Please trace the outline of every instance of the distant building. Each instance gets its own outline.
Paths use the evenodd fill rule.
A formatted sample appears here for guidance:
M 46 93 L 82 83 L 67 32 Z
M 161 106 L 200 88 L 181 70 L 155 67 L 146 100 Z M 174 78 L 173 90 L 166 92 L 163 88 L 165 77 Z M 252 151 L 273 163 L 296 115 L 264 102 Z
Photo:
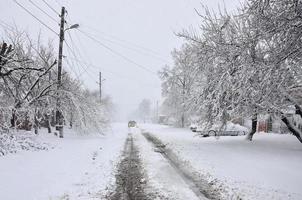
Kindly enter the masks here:
M 257 132 L 263 132 L 268 133 L 272 132 L 277 133 L 288 133 L 290 132 L 285 124 L 279 119 L 274 118 L 272 115 L 268 114 L 264 115 L 259 115 L 258 118 Z M 302 120 L 300 116 L 296 114 L 294 109 L 289 109 L 283 112 L 286 113 L 287 118 L 289 118 L 295 126 L 301 130 L 302 132 Z

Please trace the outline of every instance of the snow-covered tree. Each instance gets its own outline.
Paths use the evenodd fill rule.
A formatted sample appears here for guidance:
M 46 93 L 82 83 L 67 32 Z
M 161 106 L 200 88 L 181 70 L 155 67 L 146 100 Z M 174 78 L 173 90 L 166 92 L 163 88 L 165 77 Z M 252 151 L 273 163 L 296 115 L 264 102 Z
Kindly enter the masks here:
M 174 65 L 172 67 L 166 66 L 158 73 L 162 81 L 162 94 L 164 98 L 163 106 L 163 112 L 176 120 L 178 126 L 184 127 L 188 120 L 189 116 L 191 112 L 191 92 L 197 83 L 198 83 L 197 78 L 199 69 L 196 66 L 196 60 L 193 47 L 192 49 L 189 45 L 184 45 L 181 50 L 174 50 L 172 53 L 172 57 L 174 61 Z
M 295 136 L 302 142 L 301 133 L 293 124 L 291 120 L 285 113 L 294 106 L 296 113 L 302 115 L 301 104 L 301 37 L 302 19 L 301 15 L 302 5 L 301 1 L 289 0 L 284 1 L 280 0 L 273 1 L 249 0 L 236 15 L 230 15 L 226 12 L 212 13 L 205 7 L 205 15 L 199 14 L 202 20 L 200 33 L 184 32 L 178 35 L 185 38 L 189 47 L 193 50 L 191 56 L 195 62 L 198 70 L 192 71 L 195 67 L 190 67 L 190 74 L 198 78 L 193 81 L 193 89 L 182 99 L 181 88 L 174 89 L 172 84 L 179 80 L 179 74 L 175 73 L 178 69 L 177 64 L 171 68 L 165 68 L 161 74 L 163 82 L 163 96 L 176 102 L 175 105 L 189 105 L 184 110 L 193 110 L 203 117 L 201 121 L 211 125 L 217 121 L 224 122 L 240 117 L 249 117 L 253 119 L 252 130 L 247 138 L 251 140 L 256 131 L 258 114 L 270 114 L 281 119 Z M 186 50 L 180 49 L 181 53 L 185 54 Z
M 47 127 L 49 132 L 51 132 L 51 125 L 55 125 L 55 111 L 57 107 L 58 98 L 60 101 L 60 107 L 65 123 L 70 122 L 70 125 L 82 131 L 94 129 L 101 132 L 108 122 L 108 110 L 110 105 L 110 101 L 99 102 L 98 96 L 84 88 L 79 80 L 71 78 L 68 72 L 63 71 L 62 82 L 62 87 L 58 92 L 57 87 L 57 75 L 55 53 L 51 44 L 45 45 L 40 44 L 40 38 L 34 43 L 25 32 L 20 32 L 17 30 L 11 30 L 4 39 L 8 42 L 0 44 L 1 53 L 0 68 L 0 94 L 1 98 L 0 105 L 0 124 L 11 124 L 12 127 L 29 129 L 33 126 L 37 134 L 38 129 L 42 124 Z

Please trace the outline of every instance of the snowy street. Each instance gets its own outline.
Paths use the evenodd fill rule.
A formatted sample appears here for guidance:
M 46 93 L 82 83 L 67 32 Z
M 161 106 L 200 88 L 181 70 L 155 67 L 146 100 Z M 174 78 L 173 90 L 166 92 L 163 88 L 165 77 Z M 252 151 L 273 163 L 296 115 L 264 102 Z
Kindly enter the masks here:
M 302 0 L 171 0 L 133 1 L 117 0 L 112 1 L 54 0 L 2 0 L 0 12 L 0 200 L 255 200 L 302 200 L 302 70 Z
M 50 145 L 50 149 L 39 151 L 22 151 L 0 157 L 0 199 L 13 200 L 22 199 L 26 200 L 61 199 L 102 199 L 106 200 L 129 199 L 167 199 L 171 200 L 224 199 L 300 199 L 301 193 L 302 176 L 297 170 L 302 168 L 301 145 L 291 135 L 257 135 L 252 143 L 245 141 L 243 137 L 222 137 L 217 140 L 213 137 L 205 138 L 196 137 L 189 130 L 172 128 L 166 126 L 147 124 L 142 124 L 137 128 L 128 128 L 126 124 L 112 124 L 112 128 L 107 130 L 106 136 L 95 135 L 85 136 L 73 136 L 71 132 L 67 130 L 66 138 L 62 140 L 46 133 L 42 133 L 37 139 Z

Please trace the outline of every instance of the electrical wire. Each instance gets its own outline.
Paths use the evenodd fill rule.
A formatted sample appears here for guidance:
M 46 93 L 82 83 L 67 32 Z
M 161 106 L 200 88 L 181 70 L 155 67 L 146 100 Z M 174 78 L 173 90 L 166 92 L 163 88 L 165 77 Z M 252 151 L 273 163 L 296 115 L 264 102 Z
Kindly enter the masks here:
M 73 50 L 73 55 L 71 58 L 70 56 L 67 58 L 76 62 L 82 66 L 82 67 L 89 77 L 95 79 L 95 77 L 93 77 L 96 72 L 92 71 L 91 73 L 87 70 L 95 68 L 100 68 L 100 67 L 87 62 L 83 61 L 84 59 L 79 49 L 76 44 L 73 40 L 71 34 L 69 33 L 70 40 L 72 44 L 72 47 L 74 47 L 74 50 L 72 49 L 70 45 L 68 45 L 68 50 L 69 48 L 72 52 Z M 121 74 L 105 69 L 101 69 L 101 71 L 105 71 L 112 74 L 112 75 L 117 76 L 120 78 L 121 78 L 132 81 L 137 81 L 141 83 L 141 80 L 136 79 L 133 77 L 126 77 L 121 75 Z M 156 86 L 154 85 L 146 83 L 144 83 L 142 84 L 154 87 Z M 83 66 L 83 65 L 87 67 L 85 69 Z M 77 51 L 77 55 L 76 53 L 75 51 Z M 77 58 L 81 57 L 80 58 L 80 59 Z M 80 77 L 82 75 L 81 73 Z
M 86 25 L 85 27 L 86 27 L 98 33 L 120 42 L 122 42 L 129 45 L 142 50 L 150 53 L 154 55 L 162 60 L 166 60 L 166 59 L 161 57 L 160 53 L 157 52 L 153 50 L 137 44 L 128 41 L 115 36 L 109 34 L 94 28 Z
M 59 3 L 58 0 L 55 0 L 56 4 L 60 7 L 62 7 L 62 4 Z
M 69 45 L 69 48 L 72 52 L 73 56 L 80 57 L 82 59 L 83 59 L 82 55 L 79 50 L 78 48 L 73 41 L 73 40 L 70 34 L 69 34 L 72 45 L 74 48 L 72 49 Z M 83 70 L 84 71 L 89 75 L 90 75 L 88 71 L 88 70 L 90 67 L 89 65 L 83 64 L 85 65 L 81 64 L 80 66 Z
M 47 25 L 41 20 L 33 14 L 26 8 L 21 4 L 15 0 L 13 0 L 15 3 L 25 11 L 39 22 L 47 28 L 52 32 L 58 36 L 60 35 L 57 33 L 51 28 Z
M 130 63 L 131 63 L 140 68 L 152 74 L 157 76 L 157 74 L 151 70 L 138 63 L 137 63 L 131 59 L 118 52 L 114 50 L 108 46 L 104 44 L 100 41 L 92 36 L 90 34 L 83 31 L 79 29 L 78 28 L 79 32 L 80 32 L 84 35 L 97 43 L 101 46 L 105 48 L 114 54 L 122 58 Z
M 64 59 L 64 60 L 66 63 L 71 72 L 74 73 L 74 74 L 79 81 L 80 79 L 80 75 L 79 75 L 75 72 L 71 66 L 75 65 L 73 64 L 75 63 L 70 63 L 68 59 Z
M 71 59 L 71 63 L 73 67 L 71 68 L 70 68 L 73 73 L 76 74 L 77 78 L 80 80 L 81 75 L 82 77 L 81 72 L 77 64 L 74 64 L 76 63 L 72 60 Z M 65 43 L 67 46 L 68 47 L 66 53 L 67 53 L 66 57 L 65 55 L 63 60 L 66 60 L 68 63 L 69 58 L 72 54 L 69 49 L 69 45 L 66 44 L 66 41 Z M 76 70 L 75 66 L 77 66 L 78 70 Z
M 105 69 L 102 68 L 101 71 L 104 71 L 111 74 L 120 80 L 120 78 L 121 78 L 128 81 L 136 81 L 141 83 L 139 84 L 141 84 L 152 87 L 157 87 L 157 85 L 155 85 L 147 83 L 142 83 L 141 80 L 137 79 L 133 77 L 129 77 L 123 76 L 123 75 L 116 72 L 115 72 Z M 94 68 L 99 68 L 101 67 L 91 64 L 90 64 L 82 60 L 80 60 L 74 57 L 68 57 L 69 60 L 73 60 L 78 63 L 83 63 L 81 64 L 89 65 Z
M 42 9 L 35 3 L 31 0 L 29 0 L 29 2 L 42 12 L 52 20 L 56 23 L 58 24 L 57 20 L 53 17 L 47 13 L 47 12 Z
M 146 83 L 142 83 L 141 80 L 136 79 L 133 77 L 126 77 L 118 73 L 105 69 L 98 67 L 100 66 L 93 65 L 90 59 L 89 60 L 89 56 L 85 55 L 85 59 L 84 59 L 80 49 L 84 49 L 77 46 L 78 44 L 82 47 L 82 43 L 76 31 L 75 32 L 71 32 L 75 34 L 77 40 L 76 44 L 70 32 L 68 32 L 68 35 L 73 48 L 71 48 L 71 46 L 67 44 L 68 49 L 71 51 L 72 56 L 67 57 L 69 60 L 77 62 L 83 69 L 89 77 L 95 79 L 95 73 L 99 73 L 92 69 L 94 69 L 100 68 L 99 69 L 99 70 L 107 72 L 113 75 L 119 79 L 122 78 L 128 81 L 137 81 L 147 86 L 147 85 L 151 87 L 158 87 L 154 85 Z M 73 24 L 71 20 L 69 15 L 67 15 L 68 21 L 66 21 L 66 25 Z M 88 58 L 88 62 L 82 61 L 85 60 L 87 60 Z M 86 68 L 84 67 L 82 66 L 86 66 Z M 80 77 L 82 75 L 81 73 Z M 90 72 L 91 70 L 91 74 Z
M 14 30 L 14 28 L 10 25 L 6 23 L 0 19 L 0 24 L 4 29 L 5 31 L 5 29 Z
M 76 71 L 75 69 L 74 71 L 74 66 L 78 66 L 72 59 L 69 59 L 70 55 L 70 54 L 74 54 L 70 51 L 67 51 L 68 54 L 66 58 L 65 56 L 63 60 L 66 62 L 66 63 L 70 71 L 75 75 L 77 80 L 85 87 L 88 88 L 84 81 L 81 80 L 81 76 L 84 74 L 80 72 L 80 69 L 79 71 L 79 75 Z M 71 45 L 67 45 L 69 44 L 65 41 L 65 43 L 68 48 L 68 49 L 72 50 L 70 46 Z M 68 61 L 70 60 L 70 62 Z
M 81 60 L 86 60 L 88 59 L 83 59 L 83 57 L 80 50 L 77 46 L 75 42 L 74 42 L 70 33 L 69 31 L 68 34 L 70 38 L 72 44 L 75 49 L 78 53 L 79 56 Z M 90 66 L 93 66 L 90 61 L 89 64 L 86 62 L 83 64 L 86 66 L 86 70 L 89 70 Z M 67 23 L 65 24 L 69 24 L 68 21 L 71 23 L 72 25 L 71 21 L 72 22 L 69 16 L 69 14 L 67 17 L 68 19 L 69 20 L 65 22 Z M 77 37 L 78 41 L 78 44 L 81 44 L 81 42 L 79 38 L 80 37 Z M 78 36 L 77 33 L 78 32 L 74 32 L 75 35 Z M 78 58 L 78 56 L 73 56 L 76 58 Z M 133 78 L 129 78 L 130 81 Z M 87 55 L 85 58 L 88 57 Z
M 80 58 L 80 59 L 84 60 L 83 56 L 80 49 L 82 48 L 78 48 L 77 44 L 83 45 L 82 44 L 78 36 L 76 31 L 75 31 L 73 32 L 78 40 L 78 43 L 75 43 L 71 34 L 70 33 L 69 31 L 68 33 L 71 43 L 75 50 L 78 54 Z M 90 67 L 92 62 L 91 61 L 89 58 L 89 57 L 86 53 L 85 56 L 85 60 L 87 60 L 88 58 L 89 64 L 83 64 L 85 65 L 87 70 L 89 70 Z M 73 20 L 71 20 L 69 15 L 67 15 L 68 20 L 71 22 Z M 70 25 L 66 20 L 66 24 L 70 26 Z
M 128 44 L 124 41 L 125 42 L 120 42 L 124 40 L 116 39 L 113 38 L 115 37 L 106 36 L 111 38 L 113 39 L 109 39 L 103 36 L 101 36 L 103 40 L 105 40 L 111 43 L 119 46 L 128 50 L 130 50 L 146 56 L 151 57 L 155 59 L 165 63 L 170 62 L 165 59 L 155 54 L 150 50 L 147 50 L 139 46 L 132 44 L 131 46 L 128 42 Z
M 86 69 L 85 67 L 82 63 L 78 63 L 81 65 L 79 65 L 87 75 L 94 79 L 96 77 L 93 77 L 93 75 L 89 73 L 87 69 L 90 67 L 86 65 Z M 71 53 L 74 57 L 77 57 L 76 53 L 74 51 L 66 41 L 65 42 L 66 46 L 67 46 Z M 80 72 L 80 76 L 82 76 L 83 73 Z
M 71 43 L 72 44 L 72 48 L 65 39 L 65 41 L 64 41 L 73 57 L 81 57 L 79 58 L 83 59 L 83 57 L 80 50 L 77 46 L 73 39 L 72 34 L 71 36 L 70 32 L 67 32 Z M 80 71 L 80 69 L 78 69 L 80 74 L 80 76 L 82 76 L 84 71 L 90 78 L 95 79 L 94 74 L 94 72 L 91 73 L 88 71 L 90 67 L 91 66 L 85 63 L 78 62 L 77 61 L 78 65 L 75 65 L 82 68 L 83 72 Z M 68 14 L 67 17 L 67 18 L 71 19 L 70 18 Z M 66 20 L 66 24 L 69 25 L 69 22 L 68 24 Z M 70 21 L 72 20 L 68 20 Z
M 75 66 L 80 66 L 83 70 L 90 78 L 95 79 L 96 79 L 95 74 L 99 72 L 98 71 L 96 72 L 93 70 L 92 69 L 98 68 L 102 71 L 104 71 L 111 74 L 117 78 L 117 79 L 121 80 L 120 78 L 124 79 L 128 81 L 134 81 L 141 82 L 139 83 L 149 87 L 157 87 L 157 85 L 155 85 L 147 83 L 142 83 L 141 80 L 137 79 L 136 79 L 133 77 L 126 77 L 121 74 L 105 69 L 100 69 L 100 67 L 87 62 L 83 61 L 84 60 L 79 49 L 74 42 L 72 38 L 71 34 L 67 34 L 69 35 L 72 46 L 70 46 L 65 40 L 65 44 L 66 44 L 69 51 L 68 52 L 69 56 L 66 58 L 64 59 L 68 59 L 72 61 L 75 61 L 78 65 L 72 64 Z M 76 77 L 79 78 L 84 74 L 80 72 L 79 73 L 81 74 Z M 71 52 L 72 56 L 70 54 Z M 97 83 L 99 82 L 97 81 L 96 81 Z M 92 70 L 91 72 L 89 71 Z
M 69 42 L 67 42 L 66 38 L 67 40 L 66 36 L 64 42 L 66 44 L 69 55 L 67 58 L 71 56 L 70 55 L 76 56 L 76 53 L 75 53 L 73 48 L 71 48 L 75 46 L 73 44 L 72 42 L 72 47 L 69 45 Z M 78 66 L 78 71 L 80 75 L 81 77 L 81 73 L 82 74 L 80 69 Z M 68 31 L 69 37 L 70 35 Z
M 55 13 L 59 16 L 61 15 L 51 6 L 44 0 L 42 0 L 46 5 L 48 8 L 49 8 Z

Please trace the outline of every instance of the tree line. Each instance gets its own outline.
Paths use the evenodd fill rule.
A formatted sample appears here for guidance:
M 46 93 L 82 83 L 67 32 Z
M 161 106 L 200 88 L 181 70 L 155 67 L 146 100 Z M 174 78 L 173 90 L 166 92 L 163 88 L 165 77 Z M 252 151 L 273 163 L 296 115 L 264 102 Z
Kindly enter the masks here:
M 248 136 L 251 141 L 256 130 L 258 116 L 262 114 L 268 114 L 280 119 L 300 142 L 302 142 L 301 131 L 287 114 L 289 110 L 294 110 L 296 114 L 302 117 L 301 98 L 302 86 L 301 82 L 302 68 L 302 2 L 298 0 L 247 0 L 237 9 L 236 13 L 230 14 L 225 10 L 217 12 L 210 11 L 207 7 L 203 7 L 203 13 L 196 11 L 201 20 L 198 30 L 185 30 L 177 34 L 180 37 L 184 38 L 185 42 L 181 48 L 172 52 L 174 65 L 165 67 L 159 74 L 162 81 L 162 93 L 165 98 L 163 109 L 171 116 L 177 118 L 180 125 L 184 126 L 189 117 L 195 115 L 199 117 L 199 122 L 210 126 L 219 121 L 224 123 L 237 118 L 252 118 L 252 129 Z

